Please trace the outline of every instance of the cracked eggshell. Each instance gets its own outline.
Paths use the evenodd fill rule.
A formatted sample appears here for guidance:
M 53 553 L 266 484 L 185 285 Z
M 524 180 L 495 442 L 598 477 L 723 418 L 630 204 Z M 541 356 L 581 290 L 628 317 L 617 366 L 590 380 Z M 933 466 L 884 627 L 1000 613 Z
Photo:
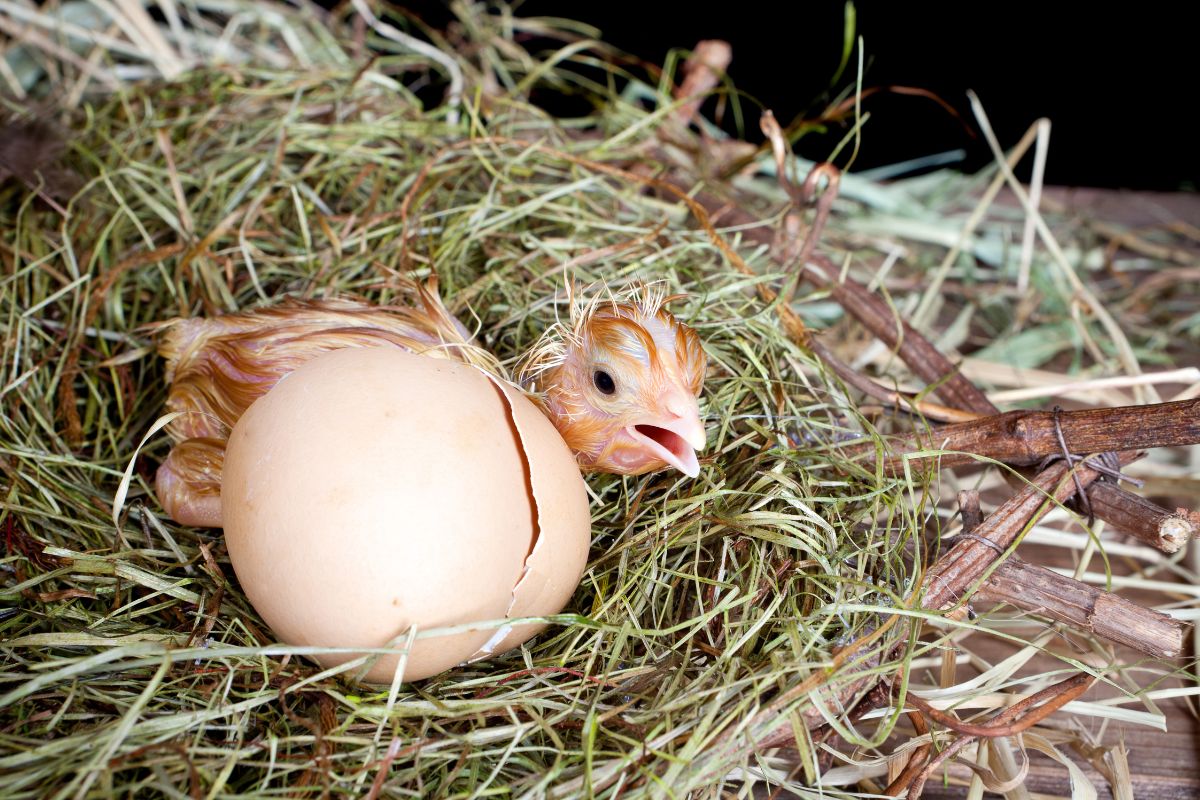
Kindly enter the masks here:
M 526 562 L 526 571 L 514 591 L 508 617 L 517 618 L 555 613 L 563 608 L 576 589 L 586 563 L 590 541 L 590 516 L 587 510 L 587 496 L 576 459 L 546 416 L 512 385 L 495 381 L 509 401 L 513 421 L 529 463 L 538 467 L 530 470 L 531 490 L 538 507 L 538 518 L 545 520 L 573 520 L 582 517 L 587 518 L 587 532 L 582 536 L 541 533 Z M 499 642 L 492 641 L 493 652 L 503 652 L 519 645 L 541 631 L 546 625 L 525 624 L 498 631 L 503 637 Z
M 458 632 L 415 639 L 404 664 L 405 681 L 428 677 L 470 659 L 504 652 L 534 635 L 542 625 L 496 626 L 504 618 L 558 613 L 576 588 L 585 564 L 591 529 L 586 494 L 577 464 L 552 424 L 518 391 L 470 366 L 390 348 L 337 350 L 303 365 L 252 405 L 235 427 L 228 444 L 222 484 L 222 511 L 230 558 L 246 596 L 282 641 L 295 645 L 405 649 L 405 633 L 455 626 Z M 380 655 L 363 680 L 389 683 L 403 653 Z M 361 655 L 346 653 L 314 656 L 322 665 L 333 666 Z

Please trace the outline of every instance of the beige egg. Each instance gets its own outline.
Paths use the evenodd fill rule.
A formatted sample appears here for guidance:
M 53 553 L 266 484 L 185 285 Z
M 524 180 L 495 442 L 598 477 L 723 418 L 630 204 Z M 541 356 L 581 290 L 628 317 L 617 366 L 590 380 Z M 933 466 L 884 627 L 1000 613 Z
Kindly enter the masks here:
M 516 389 L 467 365 L 383 347 L 340 350 L 317 358 L 286 377 L 242 416 L 228 442 L 221 495 L 225 534 L 233 566 L 246 596 L 281 640 L 292 645 L 394 649 L 376 659 L 363 680 L 389 683 L 402 660 L 404 681 L 426 678 L 463 662 L 513 649 L 542 629 L 540 625 L 508 626 L 505 619 L 558 613 L 579 584 L 589 545 L 590 521 L 585 488 L 575 459 L 547 418 Z M 341 653 L 315 657 L 324 666 L 336 665 L 363 654 Z

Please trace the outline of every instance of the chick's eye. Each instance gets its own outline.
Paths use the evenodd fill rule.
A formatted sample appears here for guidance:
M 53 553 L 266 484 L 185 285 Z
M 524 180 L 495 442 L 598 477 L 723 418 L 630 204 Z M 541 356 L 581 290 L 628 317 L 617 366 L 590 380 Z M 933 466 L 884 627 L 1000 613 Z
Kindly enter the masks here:
M 615 393 L 616 389 L 615 383 L 610 374 L 602 370 L 595 370 L 593 377 L 594 384 L 599 391 L 606 395 L 611 395 Z

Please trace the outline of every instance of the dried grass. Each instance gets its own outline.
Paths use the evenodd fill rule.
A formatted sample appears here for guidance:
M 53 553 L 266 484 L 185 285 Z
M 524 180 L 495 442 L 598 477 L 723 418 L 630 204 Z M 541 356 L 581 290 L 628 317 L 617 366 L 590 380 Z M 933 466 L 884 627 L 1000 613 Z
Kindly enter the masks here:
M 779 282 L 769 255 L 722 227 L 716 240 L 680 204 L 613 168 L 649 163 L 678 103 L 633 74 L 574 24 L 464 6 L 452 41 L 398 16 L 389 21 L 455 57 L 417 55 L 392 33 L 271 2 L 22 3 L 3 0 L 1 73 L 13 113 L 31 113 L 51 101 L 69 132 L 67 161 L 84 185 L 58 212 L 25 182 L 0 187 L 0 309 L 5 327 L 0 384 L 0 520 L 8 553 L 0 563 L 0 773 L 5 797 L 194 796 L 746 796 L 761 782 L 801 796 L 861 797 L 896 758 L 897 709 L 848 719 L 862 674 L 901 675 L 940 707 L 994 709 L 1061 679 L 1063 669 L 1087 665 L 1123 692 L 1114 702 L 1077 703 L 1025 744 L 1054 754 L 1073 728 L 1099 718 L 1161 726 L 1155 686 L 1178 665 L 1129 662 L 1107 645 L 1002 612 L 955 623 L 912 609 L 921 573 L 903 553 L 924 534 L 954 531 L 949 509 L 958 478 L 925 474 L 895 480 L 841 461 L 833 444 L 892 423 L 865 413 L 786 333 L 753 288 Z M 146 439 L 115 528 L 110 513 L 124 469 L 162 411 L 165 384 L 147 328 L 169 316 L 207 314 L 277 302 L 282 296 L 391 298 L 399 275 L 437 270 L 449 306 L 509 367 L 564 310 L 566 281 L 660 280 L 685 298 L 672 307 L 701 333 L 712 367 L 702 403 L 711 443 L 701 478 L 591 476 L 594 545 L 582 586 L 548 631 L 520 650 L 409 686 L 359 687 L 303 659 L 308 649 L 278 645 L 239 590 L 218 532 L 185 528 L 164 519 L 148 480 L 169 445 L 161 434 Z M 945 327 L 943 350 L 977 351 L 981 332 L 1002 341 L 1061 332 L 1050 355 L 1070 355 L 1068 383 L 1167 358 L 1163 341 L 1138 304 L 1120 308 L 1121 338 L 1076 311 L 1081 279 L 1105 296 L 1119 276 L 1087 272 L 1096 243 L 1084 229 L 1075 254 L 1016 247 L 1022 216 L 989 207 L 963 232 L 977 181 L 945 172 L 885 185 L 847 175 L 826 243 L 888 292 L 899 311 Z M 878 348 L 859 346 L 839 310 L 816 292 L 796 299 L 797 311 L 858 360 L 902 384 L 909 378 Z M 728 185 L 741 204 L 769 215 L 782 201 L 767 152 Z M 596 109 L 584 119 L 554 119 L 529 102 L 531 88 L 584 94 Z M 1183 561 L 1134 547 L 1130 580 L 1195 576 Z M 971 652 L 986 637 L 1015 642 L 1015 654 L 994 666 Z M 755 742 L 790 724 L 799 752 L 760 751 Z M 1040 294 L 1019 319 L 1008 305 L 1018 273 Z M 1096 547 L 1080 534 L 1047 533 L 1082 551 L 1076 572 L 1089 570 Z M 1196 316 L 1174 320 L 1174 339 L 1196 346 Z M 940 655 L 953 646 L 976 676 L 960 679 Z M 807 723 L 823 717 L 841 737 L 819 745 Z M 732 247 L 759 276 L 750 279 L 731 268 L 723 248 Z M 1195 615 L 1195 593 L 1162 602 L 1177 614 Z M 456 68 L 465 82 L 460 104 L 441 90 Z M 920 280 L 940 262 L 941 290 L 921 294 Z M 1152 383 L 1102 384 L 1105 392 L 1152 391 Z M 874 631 L 876 640 L 844 659 L 841 647 Z M 892 620 L 927 619 L 923 641 Z M 672 140 L 699 147 L 699 136 L 674 128 Z

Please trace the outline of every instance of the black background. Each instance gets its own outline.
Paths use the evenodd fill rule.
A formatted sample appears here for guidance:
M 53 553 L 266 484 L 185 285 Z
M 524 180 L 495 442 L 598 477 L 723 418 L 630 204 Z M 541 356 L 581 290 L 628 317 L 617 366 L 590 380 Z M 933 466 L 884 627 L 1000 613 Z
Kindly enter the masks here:
M 1125 3 L 1104 11 L 1099 4 L 1040 2 L 916 3 L 881 0 L 858 0 L 857 30 L 864 39 L 864 87 L 899 85 L 931 90 L 957 110 L 959 119 L 926 98 L 879 92 L 863 103 L 871 115 L 854 169 L 864 169 L 957 148 L 967 149 L 966 170 L 974 170 L 991 160 L 965 97 L 969 88 L 979 95 L 1002 145 L 1012 146 L 1034 120 L 1044 115 L 1053 121 L 1046 180 L 1053 184 L 1193 191 L 1200 183 L 1196 116 L 1200 115 L 1197 14 L 1183 4 Z M 844 12 L 840 0 L 782 3 L 745 1 L 714 4 L 617 0 L 602 3 L 528 0 L 517 5 L 517 14 L 562 16 L 587 22 L 602 29 L 604 40 L 649 62 L 661 65 L 670 48 L 687 48 L 703 38 L 723 38 L 734 46 L 730 75 L 737 87 L 773 110 L 781 121 L 814 116 L 823 108 L 841 53 Z M 824 158 L 844 131 L 836 130 L 824 137 L 805 137 L 797 147 L 802 156 Z M 438 0 L 401 3 L 429 22 L 442 27 L 452 16 Z M 747 100 L 747 138 L 757 142 L 757 104 Z M 854 61 L 836 89 L 854 81 Z

